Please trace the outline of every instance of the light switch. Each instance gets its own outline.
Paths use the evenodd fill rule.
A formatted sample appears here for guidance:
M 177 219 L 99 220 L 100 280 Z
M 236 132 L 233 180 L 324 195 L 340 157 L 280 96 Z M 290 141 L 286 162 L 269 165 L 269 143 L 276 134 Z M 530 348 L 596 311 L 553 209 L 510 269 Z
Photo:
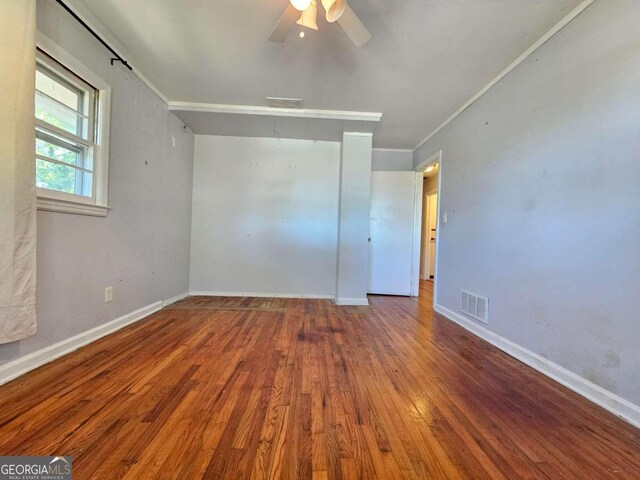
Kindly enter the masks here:
M 446 212 L 442 212 L 441 217 L 442 224 L 446 224 L 448 221 L 448 212 L 444 211 Z

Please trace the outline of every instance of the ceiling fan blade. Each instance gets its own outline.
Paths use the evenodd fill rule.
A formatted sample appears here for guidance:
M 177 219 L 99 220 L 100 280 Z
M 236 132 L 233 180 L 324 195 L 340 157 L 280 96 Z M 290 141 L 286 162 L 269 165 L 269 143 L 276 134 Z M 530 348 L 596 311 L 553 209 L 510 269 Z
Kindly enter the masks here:
M 352 9 L 347 5 L 343 13 L 337 21 L 354 43 L 358 48 L 369 41 L 371 37 L 370 33 Z
M 279 43 L 283 43 L 297 20 L 300 16 L 300 13 L 290 2 L 287 8 L 281 17 L 274 29 L 269 38 L 270 41 Z

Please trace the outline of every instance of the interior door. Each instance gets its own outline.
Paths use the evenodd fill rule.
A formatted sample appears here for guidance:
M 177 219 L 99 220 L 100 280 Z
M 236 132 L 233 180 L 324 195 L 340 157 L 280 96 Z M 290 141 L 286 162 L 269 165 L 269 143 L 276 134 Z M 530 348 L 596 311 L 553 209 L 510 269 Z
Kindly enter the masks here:
M 369 293 L 411 296 L 413 250 L 416 176 L 414 172 L 372 172 L 370 220 L 369 269 Z

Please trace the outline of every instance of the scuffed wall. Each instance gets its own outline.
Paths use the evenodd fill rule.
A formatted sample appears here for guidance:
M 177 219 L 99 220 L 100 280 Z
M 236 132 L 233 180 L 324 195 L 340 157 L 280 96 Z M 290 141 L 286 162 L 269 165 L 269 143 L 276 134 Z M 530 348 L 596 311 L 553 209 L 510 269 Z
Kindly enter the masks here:
M 597 1 L 417 151 L 414 158 L 415 165 L 443 149 L 441 207 L 450 220 L 440 228 L 438 304 L 458 312 L 460 288 L 490 297 L 489 330 L 533 351 L 636 404 L 640 404 L 640 332 L 637 299 L 640 292 L 640 82 L 640 3 L 634 0 Z
M 105 218 L 38 211 L 38 259 L 37 298 L 38 334 L 28 339 L 0 346 L 0 365 L 100 325 L 157 301 L 188 292 L 191 217 L 192 168 L 194 136 L 154 93 L 134 74 L 118 64 L 109 66 L 109 53 L 74 20 L 52 1 L 38 0 L 38 29 L 103 78 L 112 88 L 109 182 L 109 215 Z M 114 300 L 104 303 L 104 288 L 114 286 Z M 172 147 L 171 136 L 176 138 L 176 148 Z

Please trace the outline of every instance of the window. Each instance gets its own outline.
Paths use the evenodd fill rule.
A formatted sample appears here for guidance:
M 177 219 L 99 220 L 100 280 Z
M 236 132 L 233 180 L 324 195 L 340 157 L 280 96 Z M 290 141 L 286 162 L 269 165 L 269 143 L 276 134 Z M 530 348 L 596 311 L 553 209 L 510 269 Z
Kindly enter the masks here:
M 90 78 L 74 71 L 71 66 L 64 65 L 39 46 L 37 54 L 35 104 L 36 139 L 35 144 L 36 179 L 39 209 L 91 215 L 105 216 L 107 212 L 107 137 L 109 88 L 100 80 L 101 88 L 96 87 Z M 83 69 L 83 73 L 87 74 L 89 70 Z M 93 73 L 93 80 L 98 80 Z

